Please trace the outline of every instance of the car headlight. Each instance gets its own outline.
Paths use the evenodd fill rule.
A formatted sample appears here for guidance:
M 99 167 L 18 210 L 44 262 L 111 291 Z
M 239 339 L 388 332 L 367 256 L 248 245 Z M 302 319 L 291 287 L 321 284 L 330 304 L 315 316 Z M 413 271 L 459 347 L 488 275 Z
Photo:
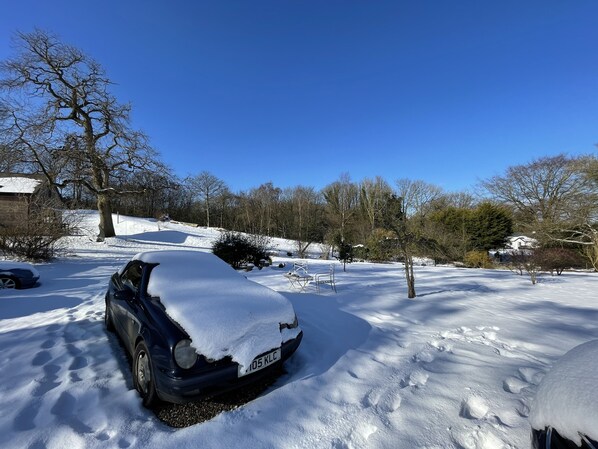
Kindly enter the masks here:
M 280 326 L 280 330 L 287 329 L 293 329 L 298 327 L 298 320 L 296 314 L 292 323 L 281 323 Z
M 187 339 L 183 339 L 177 343 L 174 349 L 174 359 L 178 366 L 184 369 L 188 369 L 192 367 L 195 363 L 197 359 L 197 355 L 195 349 L 191 345 L 191 340 Z

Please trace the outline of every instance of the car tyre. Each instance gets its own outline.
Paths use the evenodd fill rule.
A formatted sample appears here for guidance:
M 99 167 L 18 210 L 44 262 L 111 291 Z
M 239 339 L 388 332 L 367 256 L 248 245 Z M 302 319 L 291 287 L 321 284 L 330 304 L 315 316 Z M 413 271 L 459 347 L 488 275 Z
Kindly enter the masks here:
M 5 276 L 1 276 L 0 279 L 0 289 L 14 289 L 18 288 L 16 280 L 11 277 Z
M 109 309 L 108 304 L 106 301 L 105 314 L 104 318 L 106 330 L 112 333 L 115 331 L 114 323 L 113 320 L 112 315 Z
M 158 397 L 155 389 L 154 374 L 151 358 L 150 354 L 145 344 L 142 340 L 136 347 L 133 362 L 133 374 L 134 384 L 142 399 L 144 406 L 149 408 L 158 402 Z

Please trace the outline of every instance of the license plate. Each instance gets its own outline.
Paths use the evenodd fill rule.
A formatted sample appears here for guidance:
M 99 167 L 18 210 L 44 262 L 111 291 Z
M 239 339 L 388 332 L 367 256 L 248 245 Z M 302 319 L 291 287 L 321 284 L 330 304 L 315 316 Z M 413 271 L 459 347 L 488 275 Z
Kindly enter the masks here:
M 239 377 L 245 376 L 265 368 L 281 360 L 281 349 L 279 348 L 264 355 L 255 358 L 247 369 L 242 368 L 244 367 L 239 367 L 238 374 Z

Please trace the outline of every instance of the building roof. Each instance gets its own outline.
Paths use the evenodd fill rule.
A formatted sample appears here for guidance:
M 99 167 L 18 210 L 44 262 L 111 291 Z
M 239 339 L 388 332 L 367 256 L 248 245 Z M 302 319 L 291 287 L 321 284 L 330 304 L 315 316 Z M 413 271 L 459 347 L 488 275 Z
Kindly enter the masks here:
M 33 194 L 41 183 L 43 182 L 39 179 L 24 176 L 15 175 L 11 176 L 0 176 L 0 193 L 29 194 Z

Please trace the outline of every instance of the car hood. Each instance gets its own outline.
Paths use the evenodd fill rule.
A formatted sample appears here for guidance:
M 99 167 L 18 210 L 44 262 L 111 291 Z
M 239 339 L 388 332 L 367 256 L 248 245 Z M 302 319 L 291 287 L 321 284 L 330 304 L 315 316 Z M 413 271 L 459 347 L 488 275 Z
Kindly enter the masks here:
M 17 269 L 30 271 L 34 277 L 40 277 L 39 273 L 31 264 L 23 262 L 4 261 L 0 261 L 0 272 L 13 270 Z
M 598 340 L 594 340 L 573 348 L 557 361 L 539 385 L 529 418 L 532 427 L 539 430 L 548 427 L 556 429 L 560 435 L 581 445 L 580 433 L 598 441 L 598 428 L 595 423 L 598 415 Z
M 281 346 L 284 338 L 289 340 L 289 332 L 281 334 L 280 323 L 293 323 L 295 313 L 291 303 L 282 295 L 264 286 L 248 280 L 214 255 L 195 251 L 164 251 L 139 254 L 134 257 L 148 263 L 159 263 L 152 270 L 146 292 L 151 296 L 159 297 L 169 317 L 181 326 L 190 337 L 197 352 L 210 359 L 218 360 L 228 356 L 244 367 L 249 366 L 252 360 L 258 355 Z M 299 332 L 298 327 L 294 332 L 295 337 Z

